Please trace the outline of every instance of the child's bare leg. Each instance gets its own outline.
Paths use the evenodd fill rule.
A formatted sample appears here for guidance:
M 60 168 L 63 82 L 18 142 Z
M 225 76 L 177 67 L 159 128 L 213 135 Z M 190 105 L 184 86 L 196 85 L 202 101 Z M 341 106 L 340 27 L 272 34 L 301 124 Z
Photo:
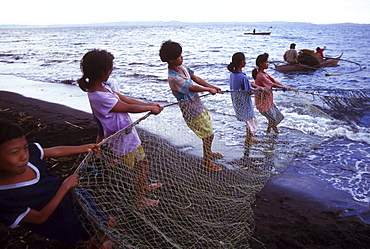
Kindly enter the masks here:
M 211 136 L 202 139 L 203 141 L 203 158 L 204 156 L 203 162 L 203 166 L 209 169 L 213 170 L 218 171 L 222 170 L 222 168 L 213 162 L 211 159 L 216 158 L 222 158 L 223 156 L 222 154 L 213 152 L 212 153 L 211 148 L 214 136 L 213 133 Z
M 87 248 L 90 249 L 109 249 L 113 247 L 115 245 L 103 231 L 100 231 L 92 237 Z
M 253 134 L 251 132 L 247 127 L 246 129 L 246 138 L 244 144 L 246 145 L 250 145 L 254 143 L 254 142 L 258 142 L 260 140 L 253 138 Z
M 148 192 L 149 190 L 147 182 L 147 179 L 148 163 L 146 158 L 134 165 L 134 174 L 135 194 L 135 198 L 134 205 L 137 206 L 155 206 L 160 202 L 157 200 L 153 200 L 146 198 L 144 198 L 144 194 Z
M 134 171 L 134 180 L 136 197 L 138 197 L 135 199 L 142 199 L 147 189 L 146 189 L 147 169 L 147 162 L 145 162 L 145 159 L 141 161 L 136 163 L 135 162 Z
M 216 152 L 212 152 L 212 150 L 210 154 L 210 159 L 220 159 L 224 157 L 221 153 Z
M 92 237 L 87 248 L 90 249 L 108 249 L 112 248 L 115 244 L 110 239 L 103 231 L 100 231 Z M 108 228 L 109 229 L 113 229 L 115 226 L 117 222 L 117 221 L 114 216 L 109 215 Z
M 91 239 L 87 248 L 90 249 L 110 249 L 116 244 L 110 240 L 109 239 L 104 233 L 104 235 L 100 234 L 101 235 L 94 235 L 92 239 Z M 94 237 L 99 237 L 97 236 L 103 236 L 100 238 L 96 238 Z
M 209 154 L 207 154 L 208 155 L 209 155 L 210 160 L 211 159 L 219 159 L 225 157 L 220 153 L 216 152 L 212 152 L 212 150 L 211 149 L 214 136 L 214 134 L 213 133 L 210 137 L 203 139 L 203 149 L 204 151 L 207 150 L 207 153 L 209 152 Z M 204 148 L 205 143 L 207 147 L 208 148 Z M 206 154 L 203 154 L 205 155 L 206 155 Z M 206 140 L 208 141 L 205 141 Z
M 273 129 L 275 133 L 280 133 L 277 127 L 278 126 L 273 125 L 272 128 Z
M 148 191 L 150 191 L 158 188 L 163 186 L 163 184 L 159 182 L 155 183 L 153 183 L 148 185 Z
M 266 133 L 270 133 L 271 131 L 271 129 L 273 125 L 270 123 L 268 123 L 268 127 L 266 131 Z

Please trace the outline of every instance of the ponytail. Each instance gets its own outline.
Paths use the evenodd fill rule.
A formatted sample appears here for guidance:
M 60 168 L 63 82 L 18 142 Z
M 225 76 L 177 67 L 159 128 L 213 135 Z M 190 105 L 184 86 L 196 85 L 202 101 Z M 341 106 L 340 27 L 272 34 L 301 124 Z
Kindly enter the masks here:
M 235 53 L 232 57 L 232 61 L 227 67 L 227 68 L 230 72 L 234 72 L 242 63 L 244 60 L 245 62 L 245 56 L 242 52 L 239 52 Z
M 233 63 L 232 61 L 227 67 L 227 68 L 230 72 L 234 72 L 236 68 L 234 64 Z
M 86 76 L 85 75 L 83 76 L 78 80 L 77 81 L 78 84 L 81 90 L 84 90 L 82 91 L 87 92 L 87 90 L 88 90 L 90 86 L 89 87 L 89 83 L 86 79 Z
M 252 75 L 253 79 L 256 79 L 257 73 L 258 75 L 258 71 L 255 67 L 252 71 Z

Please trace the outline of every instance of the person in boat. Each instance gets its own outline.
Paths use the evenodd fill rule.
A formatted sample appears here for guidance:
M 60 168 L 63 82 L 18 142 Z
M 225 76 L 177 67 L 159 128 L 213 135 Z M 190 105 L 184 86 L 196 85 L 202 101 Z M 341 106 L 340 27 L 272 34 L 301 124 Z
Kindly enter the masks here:
M 254 28 L 253 31 L 254 35 L 256 32 L 256 30 Z
M 297 44 L 293 43 L 290 45 L 290 49 L 286 51 L 283 57 L 284 57 L 284 61 L 288 62 L 290 64 L 294 64 L 298 63 L 297 58 L 298 60 L 298 54 L 295 48 Z
M 322 50 L 320 47 L 317 47 L 316 49 L 316 53 L 319 54 L 323 59 L 324 57 L 323 52 L 326 48 L 326 46 L 324 46 Z
M 268 119 L 268 127 L 265 133 L 270 133 L 271 129 L 273 129 L 275 133 L 279 133 L 277 126 L 285 117 L 275 105 L 273 101 L 273 92 L 270 90 L 273 88 L 282 88 L 291 92 L 292 88 L 290 87 L 286 87 L 282 84 L 273 78 L 264 70 L 268 68 L 268 53 L 260 54 L 256 59 L 256 68 L 252 72 L 252 76 L 255 80 L 255 85 L 265 88 L 266 90 L 259 92 L 255 92 L 255 102 L 257 110 L 264 116 Z

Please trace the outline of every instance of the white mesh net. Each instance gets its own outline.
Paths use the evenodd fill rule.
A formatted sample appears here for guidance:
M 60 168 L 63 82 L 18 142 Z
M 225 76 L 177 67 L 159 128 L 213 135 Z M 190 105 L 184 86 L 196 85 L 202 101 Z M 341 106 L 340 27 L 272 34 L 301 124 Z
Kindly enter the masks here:
M 213 160 L 223 169 L 219 172 L 203 167 L 203 158 L 202 141 L 187 126 L 177 105 L 169 105 L 157 116 L 148 114 L 102 142 L 102 154 L 98 157 L 91 153 L 83 160 L 76 171 L 80 176 L 80 186 L 76 190 L 76 198 L 98 230 L 103 230 L 115 244 L 116 248 L 249 248 L 248 239 L 252 236 L 254 225 L 251 206 L 255 200 L 255 194 L 261 190 L 271 174 L 283 171 L 296 154 L 312 148 L 315 143 L 323 139 L 312 130 L 320 129 L 322 122 L 339 124 L 336 114 L 340 108 L 339 101 L 347 112 L 351 112 L 351 105 L 354 109 L 360 101 L 369 101 L 370 91 L 361 91 L 360 95 L 351 90 L 351 97 L 347 91 L 337 91 L 325 90 L 321 93 L 304 91 L 274 92 L 276 106 L 284 108 L 284 114 L 291 122 L 279 125 L 280 134 L 266 134 L 267 119 L 255 111 L 259 124 L 259 129 L 255 137 L 260 141 L 245 146 L 245 123 L 237 121 L 225 124 L 223 115 L 233 116 L 234 112 L 229 92 L 222 95 L 206 95 L 206 108 L 212 109 L 211 116 L 215 133 L 212 150 L 223 154 L 225 158 Z M 113 148 L 126 146 L 122 134 L 132 131 L 133 126 L 137 129 L 147 160 L 137 159 L 133 168 L 123 158 L 115 155 Z M 134 204 L 143 181 L 147 185 L 160 182 L 163 186 L 152 190 L 144 189 L 145 197 L 154 200 L 159 200 L 159 204 L 152 207 L 142 207 Z M 225 101 L 230 109 L 226 112 L 218 113 L 216 106 L 219 101 Z M 108 223 L 108 214 L 116 220 L 114 225 Z M 310 120 L 310 127 L 307 126 L 305 120 Z M 289 129 L 291 125 L 298 129 Z

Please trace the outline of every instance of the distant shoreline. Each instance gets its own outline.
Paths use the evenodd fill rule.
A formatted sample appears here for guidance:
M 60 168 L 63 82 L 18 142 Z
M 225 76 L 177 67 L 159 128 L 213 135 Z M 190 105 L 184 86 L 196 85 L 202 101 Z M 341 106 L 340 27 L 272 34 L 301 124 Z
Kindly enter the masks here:
M 178 26 L 201 25 L 247 25 L 251 26 L 258 25 L 265 25 L 270 27 L 287 25 L 294 26 L 311 25 L 315 25 L 346 26 L 370 26 L 370 24 L 364 23 L 336 23 L 318 24 L 306 22 L 285 22 L 281 21 L 265 22 L 191 22 L 169 21 L 127 21 L 125 22 L 109 22 L 101 23 L 79 24 L 62 24 L 40 25 L 14 24 L 0 24 L 0 29 L 17 28 L 51 28 L 74 27 L 100 27 L 108 26 L 106 27 L 119 26 Z

